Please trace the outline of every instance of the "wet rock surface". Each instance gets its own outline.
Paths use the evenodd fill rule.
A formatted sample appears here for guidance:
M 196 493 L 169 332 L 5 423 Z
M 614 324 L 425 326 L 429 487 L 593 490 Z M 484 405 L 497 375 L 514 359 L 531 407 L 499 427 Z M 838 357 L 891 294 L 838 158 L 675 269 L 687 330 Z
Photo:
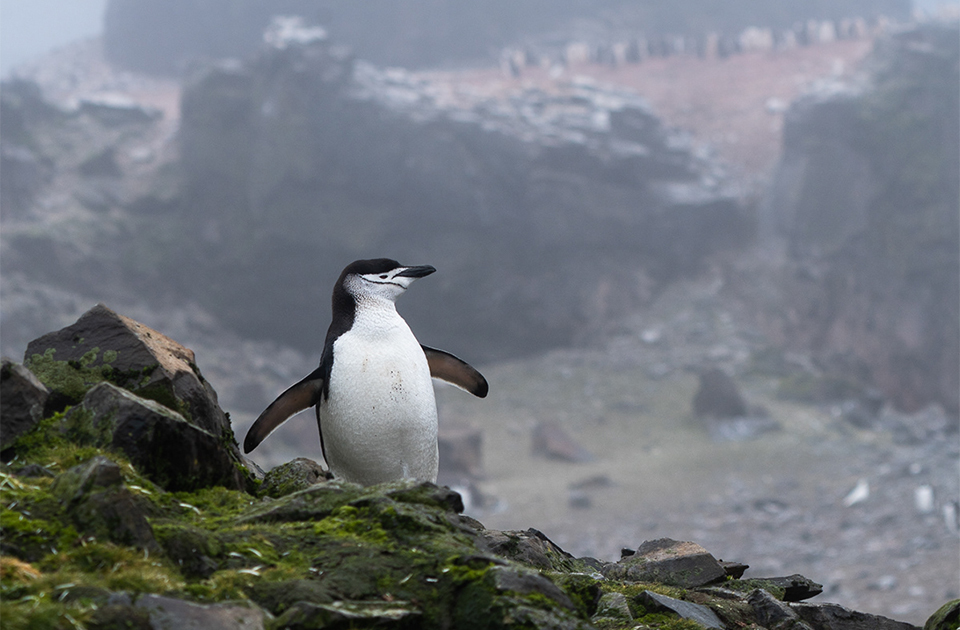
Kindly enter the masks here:
M 112 628 L 121 620 L 128 627 L 278 627 L 509 628 L 634 628 L 637 624 L 658 627 L 685 618 L 711 628 L 757 627 L 780 628 L 782 619 L 801 620 L 813 630 L 915 627 L 831 604 L 792 604 L 787 594 L 800 584 L 809 596 L 812 582 L 799 576 L 774 580 L 734 579 L 706 550 L 694 543 L 663 539 L 645 542 L 616 564 L 568 554 L 538 530 L 495 531 L 462 514 L 464 504 L 456 492 L 432 484 L 402 481 L 367 488 L 325 478 L 312 462 L 297 461 L 275 473 L 306 487 L 260 499 L 240 489 L 210 483 L 185 491 L 169 478 L 151 479 L 149 468 L 110 442 L 91 442 L 64 427 L 75 407 L 42 419 L 38 426 L 18 438 L 13 445 L 19 461 L 28 466 L 43 460 L 57 477 L 13 477 L 6 466 L 0 473 L 4 482 L 2 564 L 4 625 L 23 628 L 40 619 L 75 619 L 92 628 Z M 114 384 L 91 384 L 81 401 L 118 390 Z M 190 442 L 190 425 L 179 421 L 182 442 Z M 720 581 L 722 588 L 699 586 Z M 50 588 L 57 596 L 44 598 Z

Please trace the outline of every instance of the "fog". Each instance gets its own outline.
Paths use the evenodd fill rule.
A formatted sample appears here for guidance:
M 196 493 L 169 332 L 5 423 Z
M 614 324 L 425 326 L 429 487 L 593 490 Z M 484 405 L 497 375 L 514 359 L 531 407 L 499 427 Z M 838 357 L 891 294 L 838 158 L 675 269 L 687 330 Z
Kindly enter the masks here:
M 330 316 L 330 293 L 341 269 L 354 259 L 385 256 L 438 270 L 411 287 L 397 305 L 421 343 L 450 351 L 480 369 L 491 385 L 484 401 L 440 384 L 441 482 L 464 492 L 468 514 L 497 530 L 537 528 L 574 555 L 616 561 L 621 550 L 661 537 L 695 541 L 718 557 L 750 564 L 748 576 L 803 575 L 824 585 L 823 600 L 921 625 L 943 602 L 960 596 L 958 556 L 960 337 L 958 2 L 892 0 L 765 2 L 595 2 L 491 2 L 482 8 L 439 0 L 407 0 L 359 5 L 318 2 L 0 0 L 1 99 L 0 351 L 19 363 L 30 340 L 73 323 L 98 301 L 190 347 L 241 441 L 252 421 L 281 392 L 316 368 Z M 250 455 L 265 471 L 299 456 L 323 462 L 313 411 L 292 418 Z

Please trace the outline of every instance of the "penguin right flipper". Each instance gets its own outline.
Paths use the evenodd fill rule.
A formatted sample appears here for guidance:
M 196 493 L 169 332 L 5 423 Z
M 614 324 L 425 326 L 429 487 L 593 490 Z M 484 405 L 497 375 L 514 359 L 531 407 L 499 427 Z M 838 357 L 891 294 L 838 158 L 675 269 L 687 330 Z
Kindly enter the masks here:
M 244 441 L 244 453 L 249 453 L 254 449 L 271 433 L 284 422 L 296 413 L 315 405 L 320 401 L 324 380 L 319 369 L 318 369 L 296 384 L 292 386 L 283 393 L 263 411 L 247 432 Z
M 476 369 L 452 354 L 436 349 L 421 345 L 426 356 L 432 377 L 442 380 L 460 388 L 481 398 L 486 396 L 489 389 L 487 381 Z

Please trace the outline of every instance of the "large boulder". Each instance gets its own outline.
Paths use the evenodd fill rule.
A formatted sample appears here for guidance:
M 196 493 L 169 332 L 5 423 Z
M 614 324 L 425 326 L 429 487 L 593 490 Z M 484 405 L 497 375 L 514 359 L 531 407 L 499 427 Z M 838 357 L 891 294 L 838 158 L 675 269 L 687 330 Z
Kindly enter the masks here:
M 118 314 L 102 304 L 98 304 L 82 315 L 74 324 L 36 339 L 27 346 L 24 359 L 25 365 L 48 380 L 51 387 L 67 404 L 79 403 L 89 384 L 108 379 L 145 398 L 149 398 L 180 412 L 201 428 L 217 436 L 230 430 L 230 424 L 217 402 L 216 393 L 200 372 L 193 352 L 170 338 L 134 320 Z
M 187 490 L 210 486 L 223 486 L 238 489 L 245 488 L 247 479 L 243 469 L 239 467 L 237 454 L 223 443 L 224 433 L 216 435 L 188 421 L 178 413 L 151 400 L 142 398 L 105 381 L 91 388 L 80 404 L 70 409 L 64 417 L 64 424 L 70 431 L 91 436 L 93 443 L 122 451 L 141 472 L 155 483 L 171 491 Z
M 98 304 L 72 325 L 34 340 L 28 345 L 24 364 L 50 391 L 46 411 L 68 410 L 57 423 L 60 433 L 72 441 L 121 451 L 149 479 L 170 490 L 185 490 L 211 486 L 223 486 L 236 489 L 251 488 L 259 469 L 240 453 L 228 418 L 218 404 L 216 392 L 201 375 L 193 352 L 168 337 Z M 3 413 L 4 434 L 9 422 L 11 434 L 19 431 L 20 415 Z M 7 447 L 14 453 L 31 447 L 14 443 Z

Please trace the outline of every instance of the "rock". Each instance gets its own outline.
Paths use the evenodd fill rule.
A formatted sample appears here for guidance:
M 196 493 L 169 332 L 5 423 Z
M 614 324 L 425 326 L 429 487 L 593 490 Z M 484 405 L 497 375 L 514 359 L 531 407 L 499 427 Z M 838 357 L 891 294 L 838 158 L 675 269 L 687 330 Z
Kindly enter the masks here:
M 340 629 L 373 627 L 414 628 L 419 624 L 420 612 L 402 602 L 338 602 L 328 604 L 317 604 L 306 602 L 296 602 L 276 621 L 277 627 L 299 630 Z
M 698 544 L 690 542 L 679 542 L 665 537 L 651 541 L 645 541 L 634 554 L 622 558 L 617 563 L 606 565 L 601 572 L 609 579 L 620 579 L 639 582 L 657 582 L 687 588 L 702 586 L 723 579 L 726 575 L 725 570 L 714 557 Z
M 497 555 L 540 570 L 569 570 L 575 566 L 576 560 L 572 555 L 566 552 L 554 543 L 541 532 L 535 529 L 531 528 L 524 531 L 514 531 L 482 530 L 481 534 L 490 552 Z
M 68 397 L 70 404 L 77 404 L 89 385 L 104 380 L 110 380 L 142 397 L 154 400 L 187 417 L 199 427 L 218 437 L 231 430 L 229 422 L 218 405 L 216 393 L 200 374 L 193 352 L 162 334 L 99 304 L 82 315 L 75 324 L 33 340 L 26 348 L 24 364 L 57 393 Z
M 813 630 L 810 626 L 802 621 L 797 613 L 792 610 L 788 605 L 778 600 L 765 590 L 757 589 L 749 594 L 747 601 L 753 607 L 757 619 L 761 626 L 774 630 Z
M 440 476 L 456 479 L 468 478 L 477 479 L 483 477 L 482 454 L 482 433 L 478 429 L 463 427 L 452 427 L 441 425 L 439 432 L 438 441 L 440 461 Z
M 779 589 L 783 589 L 782 601 L 789 602 L 798 602 L 819 595 L 823 590 L 823 586 L 799 574 L 795 574 L 787 577 L 765 578 L 755 578 Z
M 586 462 L 595 460 L 595 457 L 579 444 L 564 430 L 560 424 L 554 421 L 544 421 L 539 423 L 534 427 L 532 437 L 532 453 L 536 455 L 571 462 Z
M 218 405 L 216 393 L 197 368 L 193 352 L 160 333 L 112 311 L 101 304 L 87 311 L 75 324 L 32 341 L 26 351 L 25 365 L 52 389 L 51 400 L 58 399 L 57 407 L 81 404 L 70 413 L 69 422 L 78 430 L 89 429 L 99 433 L 84 436 L 87 440 L 121 449 L 158 484 L 182 489 L 215 484 L 238 488 L 248 485 L 262 471 L 240 453 L 227 417 Z M 82 426 L 87 418 L 84 414 L 101 414 L 89 427 Z M 124 413 L 122 420 L 105 414 Z M 99 383 L 104 387 L 90 389 Z
M 960 599 L 956 599 L 945 604 L 932 615 L 925 623 L 923 630 L 950 630 L 956 628 L 960 623 Z
M 193 424 L 177 413 L 153 401 L 143 398 L 105 381 L 90 389 L 79 405 L 71 409 L 64 418 L 64 429 L 82 440 L 81 436 L 96 444 L 121 450 L 139 470 L 158 485 L 170 491 L 189 490 L 216 485 L 242 490 L 247 486 L 248 478 L 229 448 L 225 448 L 221 437 Z
M 45 415 L 45 407 L 50 394 L 49 389 L 28 369 L 4 357 L 0 369 L 0 451 L 4 451 L 12 445 L 16 438 L 32 429 Z
M 518 593 L 524 595 L 536 594 L 547 598 L 555 602 L 562 607 L 573 610 L 575 607 L 569 597 L 551 581 L 538 573 L 527 569 L 520 569 L 513 567 L 495 566 L 491 570 L 494 576 L 493 583 L 497 590 Z
M 604 594 L 599 600 L 596 611 L 591 620 L 595 623 L 602 619 L 610 619 L 623 622 L 633 620 L 633 616 L 630 610 L 626 597 L 622 593 L 615 592 Z
M 159 551 L 160 547 L 154 537 L 152 528 L 146 518 L 147 514 L 144 503 L 125 487 L 119 466 L 105 457 L 97 456 L 90 460 L 66 471 L 57 477 L 51 491 L 66 505 L 67 513 L 80 531 L 98 538 L 151 551 Z
M 876 615 L 854 611 L 836 604 L 815 604 L 801 603 L 791 605 L 792 609 L 799 615 L 802 620 L 817 630 L 918 630 L 917 626 Z
M 290 462 L 277 466 L 266 473 L 258 492 L 258 495 L 278 498 L 309 487 L 320 481 L 329 480 L 333 478 L 331 474 L 314 461 L 306 458 L 296 458 Z
M 739 562 L 718 560 L 728 577 L 735 579 L 740 579 L 745 572 L 750 566 Z
M 693 406 L 694 412 L 698 418 L 733 418 L 746 416 L 749 410 L 746 402 L 732 378 L 719 368 L 709 368 L 699 373 L 699 386 L 693 400 Z
M 205 605 L 153 594 L 144 594 L 136 600 L 135 607 L 147 611 L 151 628 L 158 630 L 232 630 L 239 628 L 255 630 L 264 629 L 269 616 L 257 607 L 241 603 L 222 603 Z
M 161 535 L 159 541 L 167 555 L 180 569 L 186 577 L 205 579 L 209 577 L 220 568 L 219 563 L 214 558 L 221 556 L 224 550 L 222 545 L 215 535 L 209 531 L 194 527 L 186 526 Z
M 706 606 L 701 605 L 669 597 L 646 589 L 637 597 L 648 609 L 659 610 L 670 610 L 685 619 L 693 620 L 705 628 L 723 630 L 724 626 L 714 612 Z
M 297 603 L 318 604 L 332 604 L 335 600 L 334 595 L 325 587 L 314 580 L 304 579 L 297 579 L 259 584 L 249 591 L 249 596 L 259 605 L 275 615 L 280 616 L 289 609 L 294 608 Z

